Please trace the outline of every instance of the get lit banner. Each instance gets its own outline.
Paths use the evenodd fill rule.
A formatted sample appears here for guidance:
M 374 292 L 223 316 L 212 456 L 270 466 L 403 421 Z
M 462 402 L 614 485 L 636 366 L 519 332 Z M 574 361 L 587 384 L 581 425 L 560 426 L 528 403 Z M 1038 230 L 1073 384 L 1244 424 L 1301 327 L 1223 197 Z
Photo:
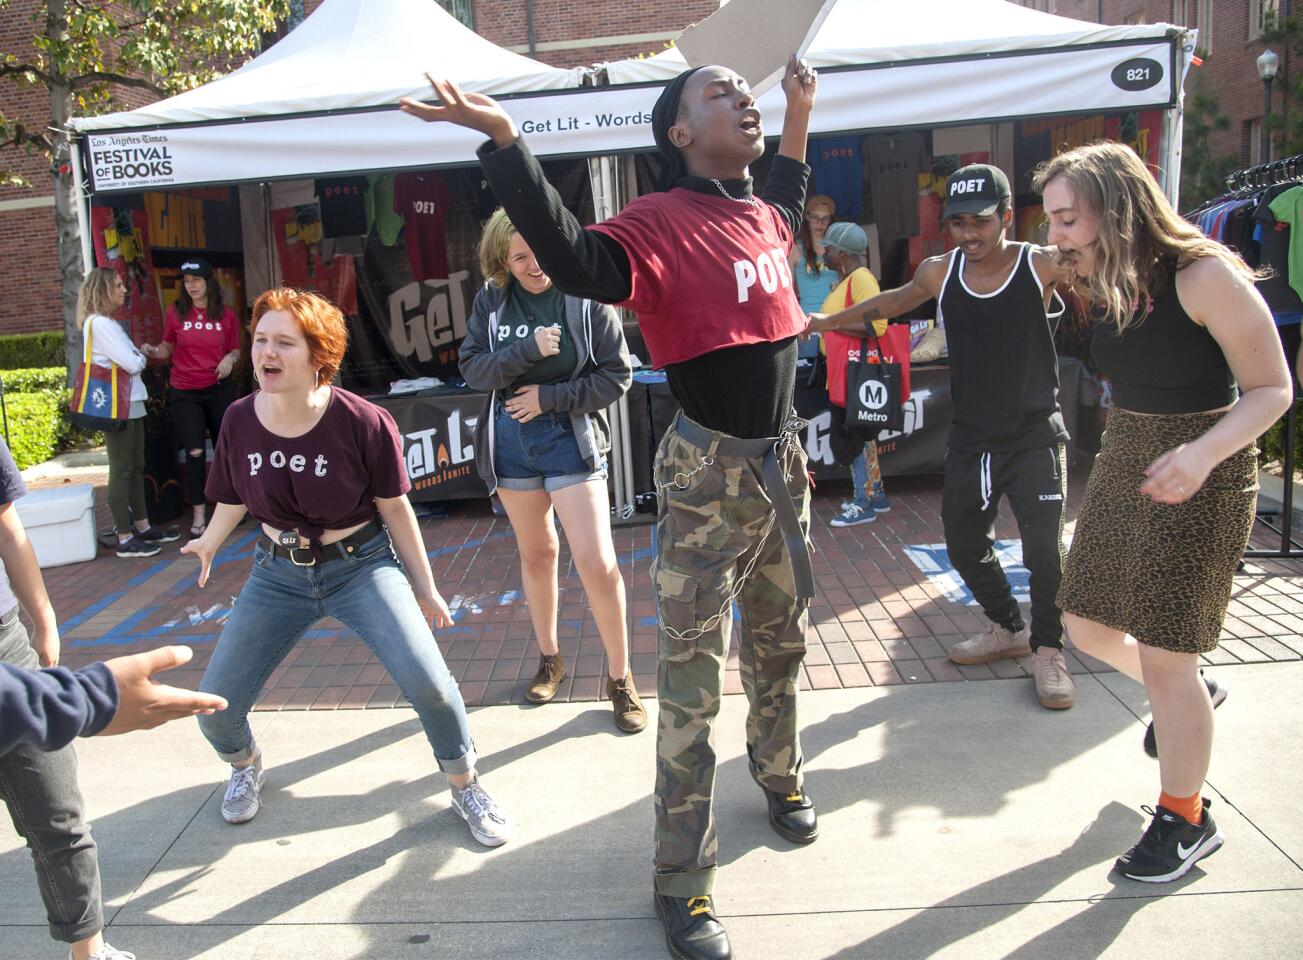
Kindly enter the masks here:
M 1168 108 L 1176 103 L 1178 77 L 1173 72 L 1174 44 L 1166 39 L 963 58 L 825 67 L 820 70 L 818 103 L 810 122 L 810 134 L 964 124 L 1028 117 Z M 482 134 L 446 123 L 433 127 L 391 108 L 364 111 L 277 117 L 86 134 L 84 156 L 93 192 L 148 190 L 169 186 L 237 182 L 373 170 L 408 170 L 473 163 Z M 652 149 L 651 108 L 663 87 L 660 83 L 605 87 L 501 99 L 537 156 L 591 156 Z M 777 86 L 759 99 L 769 135 L 780 132 L 786 102 Z

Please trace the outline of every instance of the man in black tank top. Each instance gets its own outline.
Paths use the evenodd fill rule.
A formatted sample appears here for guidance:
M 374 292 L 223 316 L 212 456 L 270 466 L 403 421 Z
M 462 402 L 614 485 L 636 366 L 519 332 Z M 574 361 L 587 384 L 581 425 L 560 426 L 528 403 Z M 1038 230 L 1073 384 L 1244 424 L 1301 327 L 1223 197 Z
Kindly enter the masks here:
M 945 329 L 950 356 L 954 417 L 946 455 L 942 515 L 949 559 L 991 622 L 986 630 L 953 646 L 948 657 L 958 664 L 977 664 L 1030 655 L 1039 703 L 1052 710 L 1073 706 L 1076 689 L 1063 657 L 1063 625 L 1056 598 L 1061 577 L 1063 509 L 1066 492 L 1065 428 L 1058 404 L 1058 375 L 1052 328 L 1063 311 L 1050 312 L 1056 269 L 1051 258 L 1037 247 L 1007 240 L 1013 214 L 1008 180 L 999 169 L 985 164 L 958 169 L 947 181 L 944 218 L 957 249 L 922 262 L 910 283 L 831 316 L 812 315 L 810 330 L 862 333 L 871 320 L 901 316 L 931 299 L 938 300 L 937 322 Z M 1007 498 L 1018 524 L 1031 590 L 1031 624 L 1027 625 L 994 549 L 994 526 L 1001 497 Z

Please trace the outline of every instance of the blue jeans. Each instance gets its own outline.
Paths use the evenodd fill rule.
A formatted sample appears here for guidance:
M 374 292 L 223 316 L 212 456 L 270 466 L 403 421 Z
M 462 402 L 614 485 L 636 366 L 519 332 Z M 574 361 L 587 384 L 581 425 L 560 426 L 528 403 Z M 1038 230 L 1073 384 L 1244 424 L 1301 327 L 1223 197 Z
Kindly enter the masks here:
M 199 717 L 200 729 L 223 760 L 233 763 L 246 761 L 255 754 L 247 716 L 271 673 L 308 629 L 325 617 L 334 617 L 356 632 L 380 660 L 417 713 L 441 770 L 454 775 L 474 770 L 476 757 L 464 705 L 457 683 L 448 670 L 427 621 L 396 558 L 387 532 L 383 531 L 352 554 L 313 566 L 297 566 L 290 559 L 276 556 L 262 539 L 256 545 L 252 572 L 233 607 L 199 688 L 227 698 L 228 709 Z
M 546 412 L 526 422 L 515 421 L 495 400 L 494 445 L 494 471 L 499 486 L 509 490 L 532 490 L 541 489 L 551 492 L 592 479 L 606 479 L 605 462 L 595 470 L 588 465 L 581 454 L 569 414 L 562 412 Z

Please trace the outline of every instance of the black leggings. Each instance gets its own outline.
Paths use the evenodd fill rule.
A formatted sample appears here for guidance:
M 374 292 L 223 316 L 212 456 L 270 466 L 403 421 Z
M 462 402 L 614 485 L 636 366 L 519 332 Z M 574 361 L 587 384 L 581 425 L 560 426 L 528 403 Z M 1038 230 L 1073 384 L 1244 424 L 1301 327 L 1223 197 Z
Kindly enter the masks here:
M 235 384 L 229 376 L 210 387 L 198 390 L 183 390 L 173 387 L 169 388 L 169 399 L 177 441 L 185 454 L 185 488 L 187 497 L 191 505 L 205 504 L 205 457 L 206 435 L 211 437 L 215 446 L 225 411 L 235 399 Z M 196 455 L 191 452 L 195 450 L 200 452 Z

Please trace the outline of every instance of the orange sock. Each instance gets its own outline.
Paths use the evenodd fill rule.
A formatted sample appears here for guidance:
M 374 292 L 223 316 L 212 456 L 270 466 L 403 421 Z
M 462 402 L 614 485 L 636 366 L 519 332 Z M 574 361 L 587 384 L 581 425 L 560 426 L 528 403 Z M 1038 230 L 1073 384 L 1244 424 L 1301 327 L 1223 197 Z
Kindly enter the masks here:
M 1189 797 L 1175 797 L 1165 792 L 1160 792 L 1159 804 L 1173 813 L 1184 818 L 1193 825 L 1199 825 L 1202 821 L 1202 805 L 1201 794 L 1197 793 Z

